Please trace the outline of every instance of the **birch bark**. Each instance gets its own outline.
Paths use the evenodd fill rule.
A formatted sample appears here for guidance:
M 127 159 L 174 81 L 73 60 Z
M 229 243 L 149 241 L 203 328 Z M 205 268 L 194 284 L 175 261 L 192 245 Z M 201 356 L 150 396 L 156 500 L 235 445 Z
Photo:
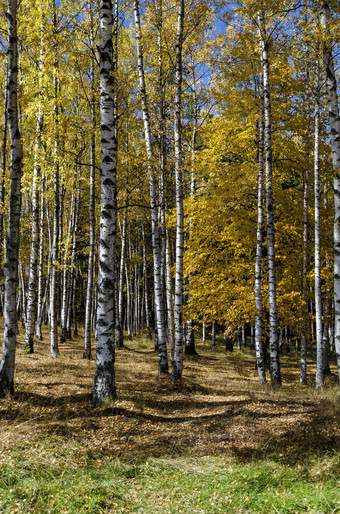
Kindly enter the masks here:
M 34 353 L 34 333 L 36 318 L 37 288 L 37 273 L 39 242 L 39 188 L 41 168 L 40 161 L 41 137 L 43 121 L 43 116 L 40 107 L 39 110 L 36 131 L 35 159 L 33 172 L 32 195 L 32 216 L 31 239 L 28 291 L 26 322 L 26 332 L 24 344 L 24 353 Z
M 1 164 L 0 187 L 0 263 L 4 262 L 3 261 L 4 251 L 4 245 L 3 243 L 4 239 L 3 235 L 4 229 L 4 210 L 5 188 L 6 159 L 7 155 L 6 151 L 7 143 L 8 115 L 8 62 L 7 60 L 6 71 L 4 93 L 4 107 L 3 118 L 2 133 L 1 156 Z M 0 271 L 0 286 L 1 304 L 4 312 L 3 300 L 4 284 L 3 285 L 4 273 L 2 268 Z
M 255 338 L 256 360 L 259 382 L 261 384 L 266 382 L 265 363 L 265 358 L 262 333 L 262 256 L 263 234 L 263 184 L 264 162 L 264 112 L 263 97 L 261 97 L 261 101 L 259 125 L 258 167 L 258 194 L 257 217 L 257 241 L 256 250 L 255 273 Z
M 50 304 L 50 350 L 52 357 L 56 357 L 59 353 L 58 340 L 58 332 L 57 323 L 58 317 L 57 294 L 58 272 L 59 238 L 59 216 L 60 212 L 59 195 L 59 164 L 58 160 L 59 138 L 59 126 L 58 86 L 57 71 L 57 60 L 54 64 L 53 75 L 55 104 L 54 111 L 55 137 L 54 146 L 54 178 L 53 182 L 54 196 L 53 221 L 53 230 L 51 256 Z M 53 0 L 53 9 L 54 39 L 54 51 L 57 52 L 56 36 L 57 32 L 56 9 L 55 0 Z
M 184 340 L 183 327 L 183 264 L 184 242 L 184 221 L 183 198 L 182 154 L 182 141 L 181 120 L 182 98 L 182 59 L 183 37 L 184 9 L 184 0 L 179 0 L 178 4 L 176 46 L 176 81 L 175 104 L 174 136 L 175 152 L 175 171 L 176 193 L 176 262 L 175 285 L 175 303 L 174 308 L 175 330 L 175 336 L 174 357 L 172 363 L 172 371 L 171 376 L 172 380 L 177 380 L 182 377 L 183 363 L 183 344 Z
M 275 244 L 274 209 L 272 179 L 272 140 L 271 117 L 271 104 L 270 85 L 269 62 L 268 54 L 269 40 L 266 33 L 265 18 L 264 13 L 260 12 L 259 17 L 261 62 L 263 78 L 264 112 L 265 119 L 264 134 L 265 155 L 266 197 L 267 223 L 268 268 L 269 312 L 269 347 L 270 361 L 271 383 L 274 388 L 280 387 L 281 383 L 280 363 L 279 359 L 278 336 L 277 324 L 276 279 Z
M 83 359 L 91 359 L 92 350 L 91 347 L 91 323 L 92 303 L 94 300 L 93 290 L 94 276 L 94 263 L 95 241 L 95 164 L 96 142 L 95 138 L 96 124 L 96 106 L 94 90 L 95 86 L 95 58 L 94 53 L 95 49 L 94 40 L 93 2 L 90 0 L 89 4 L 90 16 L 90 36 L 91 58 L 90 70 L 91 82 L 91 98 L 90 102 L 91 120 L 91 125 L 92 131 L 90 145 L 90 198 L 89 221 L 89 244 L 88 267 L 88 274 L 86 295 L 85 318 L 84 348 L 83 355 Z
M 43 270 L 44 248 L 44 199 L 45 181 L 44 172 L 41 177 L 40 194 L 40 216 L 39 239 L 39 254 L 38 277 L 37 307 L 36 335 L 38 340 L 42 340 L 41 326 L 42 322 L 43 312 L 43 300 L 44 296 L 43 281 Z M 48 281 L 48 277 L 47 275 L 46 284 Z
M 149 172 L 150 200 L 151 206 L 153 258 L 154 266 L 154 283 L 155 311 L 157 339 L 157 344 L 159 355 L 159 375 L 168 374 L 168 363 L 166 343 L 166 336 L 164 316 L 164 302 L 161 271 L 161 247 L 160 242 L 159 219 L 157 200 L 156 184 L 152 160 L 153 161 L 151 137 L 151 130 L 148 103 L 145 80 L 142 48 L 141 41 L 141 29 L 139 9 L 139 1 L 135 0 L 134 5 L 134 13 L 136 29 L 136 44 L 142 108 L 147 156 Z
M 337 92 L 337 80 L 334 67 L 334 58 L 332 52 L 332 43 L 329 38 L 325 37 L 323 49 L 323 60 L 326 77 L 326 82 L 327 98 L 330 128 L 330 136 L 332 152 L 334 196 L 334 306 L 335 312 L 334 327 L 335 349 L 339 378 L 340 380 L 340 126 L 339 103 Z M 325 33 L 329 24 L 330 10 L 327 2 L 321 2 L 321 23 Z
M 196 79 L 195 68 L 193 64 L 193 86 L 194 108 L 194 121 L 192 134 L 191 141 L 191 170 L 190 193 L 191 197 L 194 198 L 196 193 L 195 164 L 196 142 L 197 135 L 198 119 L 199 112 L 196 89 Z M 195 344 L 195 334 L 193 329 L 194 325 L 194 319 L 189 319 L 186 324 L 185 352 L 186 355 L 198 355 L 196 351 Z M 188 237 L 191 238 L 192 236 L 192 216 L 190 216 L 189 223 L 189 232 Z M 187 296 L 187 301 L 191 300 L 190 299 L 190 276 L 189 279 L 189 293 Z
M 4 314 L 4 331 L 2 355 L 0 366 L 0 396 L 3 396 L 6 392 L 13 393 L 14 389 L 14 371 L 17 329 L 17 323 L 16 300 L 18 280 L 18 262 L 21 198 L 22 147 L 18 119 L 18 110 L 17 93 L 18 77 L 17 22 L 17 0 L 7 0 L 8 45 L 8 114 L 10 145 L 10 179 L 9 214 L 5 266 L 5 291 Z
M 320 133 L 320 116 L 319 93 L 319 83 L 317 86 L 317 94 L 315 116 L 314 152 L 314 193 L 315 203 L 314 207 L 315 223 L 315 310 L 316 332 L 316 359 L 317 363 L 315 383 L 317 388 L 321 387 L 323 384 L 323 352 L 322 329 L 322 309 L 321 286 L 321 255 L 320 232 L 320 197 L 319 174 L 319 155 Z
M 303 208 L 303 258 L 302 281 L 302 294 L 304 302 L 304 307 L 303 322 L 301 338 L 300 378 L 300 384 L 304 385 L 307 384 L 307 324 L 308 302 L 307 286 L 308 258 L 308 215 L 309 193 L 309 189 L 310 145 L 310 118 L 307 122 L 306 145 L 306 155 L 305 176 L 304 185 Z
M 98 404 L 104 401 L 116 399 L 115 375 L 114 318 L 115 255 L 116 221 L 116 169 L 117 159 L 116 124 L 114 90 L 115 80 L 114 76 L 112 34 L 113 25 L 112 0 L 101 0 L 99 10 L 100 39 L 99 43 L 100 65 L 100 112 L 102 163 L 101 176 L 101 204 L 100 227 L 99 256 L 98 291 L 97 320 L 97 340 L 96 369 L 94 386 L 93 403 Z

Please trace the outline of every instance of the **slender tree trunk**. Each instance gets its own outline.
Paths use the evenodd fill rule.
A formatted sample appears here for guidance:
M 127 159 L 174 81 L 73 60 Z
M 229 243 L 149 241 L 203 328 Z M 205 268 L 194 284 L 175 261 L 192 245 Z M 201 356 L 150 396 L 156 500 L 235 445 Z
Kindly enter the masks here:
M 307 326 L 308 304 L 308 295 L 307 293 L 308 289 L 307 285 L 308 259 L 308 216 L 309 194 L 309 171 L 310 149 L 310 122 L 309 118 L 307 122 L 306 145 L 306 157 L 305 176 L 304 185 L 303 208 L 303 258 L 302 281 L 302 294 L 304 302 L 304 309 L 302 326 L 301 343 L 300 377 L 300 384 L 303 385 L 307 384 Z
M 250 340 L 250 345 L 251 349 L 255 349 L 255 344 L 254 331 L 255 333 L 254 329 L 254 325 L 252 323 L 250 329 L 251 329 Z
M 44 249 L 44 199 L 45 181 L 44 172 L 41 177 L 40 194 L 40 212 L 39 245 L 39 254 L 38 277 L 37 307 L 36 336 L 38 340 L 42 340 L 41 326 L 42 322 L 43 312 L 43 300 L 44 296 L 43 279 L 43 271 Z M 49 281 L 47 277 L 46 282 Z
M 340 126 L 339 103 L 337 93 L 337 80 L 334 67 L 334 59 L 332 53 L 332 41 L 329 41 L 327 30 L 330 13 L 328 4 L 322 1 L 321 19 L 321 23 L 326 32 L 323 50 L 324 59 L 323 59 L 326 76 L 326 83 L 329 120 L 331 130 L 330 135 L 332 154 L 334 185 L 334 263 L 334 299 L 335 313 L 334 326 L 335 348 L 340 384 Z
M 212 336 L 211 345 L 214 346 L 216 345 L 216 322 L 214 321 L 212 321 Z
M 323 383 L 323 355 L 322 332 L 322 309 L 321 286 L 321 255 L 320 232 L 320 197 L 319 174 L 319 161 L 320 117 L 319 94 L 319 84 L 317 84 L 317 96 L 315 118 L 315 131 L 314 154 L 314 190 L 315 204 L 314 208 L 315 214 L 315 309 L 316 331 L 316 358 L 317 362 L 316 377 L 316 388 L 322 387 Z
M 60 209 L 59 198 L 59 157 L 58 153 L 59 149 L 59 125 L 58 86 L 57 71 L 58 63 L 55 62 L 53 71 L 54 75 L 53 79 L 54 83 L 55 106 L 54 109 L 55 138 L 54 145 L 54 179 L 53 183 L 54 195 L 53 224 L 53 235 L 51 255 L 51 269 L 50 292 L 50 349 L 52 357 L 56 357 L 59 353 L 58 340 L 58 331 L 57 327 L 58 315 L 57 294 L 58 274 L 59 238 L 59 214 Z M 53 0 L 53 9 L 54 37 L 56 38 L 57 31 L 56 10 L 55 0 Z
M 132 338 L 131 319 L 131 290 L 130 279 L 128 271 L 127 263 L 125 261 L 125 266 L 126 288 L 126 327 L 128 340 Z
M 93 290 L 94 282 L 94 262 L 95 240 L 95 162 L 96 144 L 95 135 L 96 127 L 95 74 L 95 68 L 94 49 L 95 49 L 94 38 L 93 2 L 90 0 L 89 4 L 90 16 L 90 35 L 91 57 L 91 67 L 90 71 L 91 77 L 91 103 L 90 107 L 91 113 L 91 123 L 92 131 L 90 145 L 90 198 L 89 221 L 89 244 L 88 267 L 88 274 L 86 296 L 85 319 L 84 344 L 83 359 L 91 359 L 92 354 L 91 341 L 91 323 L 92 303 L 94 300 Z
M 73 191 L 71 197 L 71 201 L 70 214 L 67 234 L 66 237 L 64 264 L 64 267 L 62 275 L 63 277 L 63 281 L 61 304 L 61 325 L 62 333 L 61 337 L 60 342 L 64 343 L 70 335 L 67 329 L 67 324 L 70 302 L 70 291 L 72 278 L 71 277 L 72 273 L 69 269 L 71 264 L 71 260 L 69 256 L 71 240 L 73 240 L 73 236 L 75 229 L 75 222 L 76 212 L 75 201 L 76 203 L 75 195 L 75 191 Z
M 191 175 L 190 194 L 193 199 L 196 193 L 195 166 L 195 158 L 196 142 L 198 119 L 198 105 L 196 91 L 196 79 L 195 72 L 193 72 L 194 105 L 194 123 L 191 141 Z M 185 355 L 198 355 L 196 351 L 195 344 L 195 334 L 193 329 L 194 325 L 194 321 L 191 319 L 189 319 L 186 324 Z M 192 236 L 192 218 L 190 215 L 189 224 L 189 238 L 193 237 Z M 191 301 L 190 300 L 190 291 L 187 297 L 187 302 Z M 190 276 L 189 278 L 189 291 L 190 289 Z
M 14 393 L 14 370 L 17 335 L 17 323 L 16 300 L 18 281 L 18 260 L 21 204 L 21 187 L 22 153 L 21 139 L 18 121 L 18 108 L 17 93 L 18 77 L 17 24 L 17 0 L 7 0 L 8 45 L 8 114 L 10 145 L 10 182 L 9 205 L 9 216 L 5 264 L 5 293 L 4 316 L 4 331 L 2 355 L 0 366 L 0 398 L 7 392 Z
M 238 349 L 239 350 L 243 349 L 242 348 L 242 339 L 241 330 L 241 326 L 238 326 L 237 333 Z
M 166 336 L 164 316 L 164 302 L 161 271 L 161 252 L 158 209 L 157 202 L 156 184 L 152 161 L 153 162 L 150 120 L 144 73 L 143 56 L 141 42 L 141 32 L 139 8 L 139 1 L 135 0 L 134 5 L 134 11 L 136 30 L 136 42 L 141 98 L 147 156 L 148 161 L 151 211 L 152 225 L 152 240 L 154 268 L 154 290 L 155 300 L 157 343 L 159 355 L 159 375 L 168 374 L 168 363 L 166 343 Z
M 182 106 L 182 58 L 183 36 L 184 8 L 184 0 L 178 0 L 177 26 L 176 47 L 176 80 L 175 103 L 174 137 L 175 145 L 175 171 L 176 193 L 176 262 L 175 285 L 175 303 L 174 307 L 175 329 L 175 338 L 174 357 L 172 363 L 172 372 L 171 376 L 172 380 L 177 380 L 182 377 L 183 363 L 183 267 L 184 240 L 184 220 L 183 197 L 182 146 L 181 112 Z
M 146 254 L 145 233 L 143 223 L 142 225 L 142 229 L 143 251 L 143 265 L 144 287 L 144 292 L 145 300 L 144 298 L 145 317 L 146 325 L 149 339 L 152 339 L 150 324 L 149 299 L 148 301 L 148 284 L 147 269 Z
M 5 179 L 7 159 L 7 136 L 8 114 L 8 60 L 7 60 L 5 80 L 4 95 L 3 127 L 2 132 L 1 159 L 0 189 L 0 290 L 1 302 L 3 313 L 4 311 L 3 299 L 4 287 L 4 273 L 2 265 L 3 261 L 4 251 L 4 238 L 3 234 L 4 228 L 4 211 L 5 189 Z
M 262 327 L 262 256 L 263 234 L 263 184 L 264 162 L 264 110 L 263 99 L 261 96 L 261 102 L 259 126 L 258 166 L 258 194 L 257 217 L 257 241 L 256 250 L 255 273 L 255 338 L 256 360 L 259 382 L 261 384 L 266 382 L 265 363 L 265 357 L 263 344 Z
M 115 374 L 114 319 L 115 254 L 116 234 L 116 173 L 117 157 L 116 120 L 114 90 L 115 83 L 112 40 L 113 18 L 111 0 L 100 0 L 99 16 L 100 32 L 99 50 L 100 58 L 100 108 L 102 163 L 101 176 L 101 205 L 100 228 L 98 286 L 97 325 L 97 340 L 96 367 L 93 401 L 95 405 L 116 398 Z
M 264 133 L 265 155 L 266 183 L 267 234 L 268 256 L 268 271 L 269 309 L 269 347 L 270 361 L 271 383 L 274 388 L 281 386 L 281 379 L 279 355 L 277 322 L 276 281 L 275 240 L 274 215 L 273 190 L 272 183 L 272 171 L 271 106 L 269 64 L 268 52 L 269 42 L 266 32 L 264 12 L 259 14 L 260 39 L 261 59 L 263 78 L 264 111 L 265 123 Z
M 66 326 L 68 337 L 71 337 L 71 326 L 70 319 L 72 310 L 73 330 L 73 335 L 77 335 L 78 331 L 77 324 L 76 297 L 77 273 L 76 259 L 77 239 L 78 223 L 80 204 L 80 190 L 79 185 L 80 177 L 79 168 L 78 170 L 77 177 L 77 181 L 78 185 L 76 189 L 76 193 L 75 208 L 73 228 L 72 238 L 72 242 L 71 259 L 70 266 L 71 270 L 70 275 L 70 282 L 72 285 L 68 305 L 67 320 L 67 324 Z M 76 170 L 78 166 L 76 162 Z
M 118 301 L 118 316 L 117 335 L 117 339 L 116 344 L 119 348 L 124 346 L 123 323 L 123 302 L 124 296 L 123 292 L 124 280 L 125 256 L 126 240 L 127 214 L 127 208 L 124 213 L 124 218 L 121 227 L 121 252 L 120 259 L 119 278 Z
M 324 317 L 322 338 L 323 360 L 323 376 L 332 374 L 331 373 L 329 362 L 329 325 L 330 305 L 329 296 L 328 292 L 327 292 L 323 308 L 323 315 Z
M 19 291 L 20 291 L 19 295 L 18 308 L 19 318 L 21 322 L 21 326 L 25 329 L 26 323 L 26 290 L 24 277 L 23 272 L 23 268 L 22 263 L 19 259 Z
M 24 353 L 34 353 L 34 333 L 36 318 L 37 288 L 37 268 L 38 262 L 39 240 L 39 176 L 41 172 L 40 159 L 39 153 L 41 148 L 41 137 L 43 121 L 43 116 L 40 107 L 39 109 L 36 132 L 36 136 L 35 159 L 33 173 L 32 196 L 32 216 L 31 239 L 28 292 L 26 323 L 26 332 L 24 344 Z

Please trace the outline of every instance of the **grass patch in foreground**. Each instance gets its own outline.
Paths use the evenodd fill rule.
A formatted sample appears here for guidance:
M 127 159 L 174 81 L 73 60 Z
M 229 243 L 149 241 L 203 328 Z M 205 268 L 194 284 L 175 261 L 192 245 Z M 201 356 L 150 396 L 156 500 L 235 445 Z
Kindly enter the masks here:
M 12 453 L 10 462 L 0 466 L 0 511 L 4 513 L 25 512 L 54 513 L 99 513 L 103 512 L 180 513 L 197 512 L 201 513 L 234 512 L 278 512 L 282 513 L 299 512 L 340 512 L 340 483 L 339 478 L 340 454 L 313 460 L 301 466 L 292 467 L 272 461 L 264 461 L 241 464 L 231 458 L 219 456 L 193 458 L 151 459 L 140 465 L 118 463 L 106 456 L 97 461 L 91 457 L 86 463 L 47 449 L 34 457 L 34 451 L 30 455 L 30 460 L 25 459 L 25 453 L 20 451 Z

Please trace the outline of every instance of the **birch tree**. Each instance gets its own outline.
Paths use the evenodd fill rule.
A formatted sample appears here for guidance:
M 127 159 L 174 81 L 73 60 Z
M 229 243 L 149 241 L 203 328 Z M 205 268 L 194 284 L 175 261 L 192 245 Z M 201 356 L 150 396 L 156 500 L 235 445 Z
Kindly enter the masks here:
M 319 174 L 319 157 L 320 135 L 320 102 L 319 98 L 320 92 L 319 80 L 316 87 L 315 127 L 314 138 L 314 197 L 315 235 L 315 309 L 316 331 L 316 350 L 317 366 L 315 383 L 317 388 L 321 387 L 323 384 L 323 361 L 322 320 L 322 308 L 321 285 L 321 252 L 320 229 L 320 197 Z
M 114 320 L 115 255 L 116 233 L 116 176 L 117 156 L 116 123 L 114 89 L 115 85 L 112 36 L 113 28 L 112 0 L 101 0 L 99 10 L 100 39 L 98 48 L 100 57 L 100 109 L 101 143 L 102 166 L 101 171 L 101 205 L 99 255 L 98 290 L 97 323 L 97 339 L 96 368 L 93 401 L 96 404 L 115 399 L 116 394 L 115 375 Z
M 176 50 L 176 81 L 175 104 L 174 134 L 175 154 L 175 170 L 176 192 L 176 263 L 175 286 L 175 304 L 174 308 L 175 328 L 175 338 L 174 357 L 172 363 L 172 370 L 171 379 L 176 380 L 182 378 L 183 362 L 183 263 L 184 241 L 184 221 L 183 198 L 182 148 L 181 118 L 182 98 L 182 60 L 183 38 L 184 8 L 184 0 L 179 0 L 178 4 L 177 21 Z
M 41 87 L 41 77 L 43 69 L 43 20 L 42 20 L 40 44 L 39 73 L 39 104 L 36 131 L 36 137 L 32 187 L 32 213 L 31 242 L 29 272 L 28 293 L 26 319 L 26 332 L 24 344 L 24 352 L 29 353 L 34 353 L 34 335 L 37 312 L 36 306 L 37 302 L 37 271 L 38 263 L 39 241 L 39 188 L 41 171 L 41 167 L 40 163 L 41 157 L 43 121 L 43 116 L 41 104 L 41 98 L 42 94 Z
M 58 280 L 59 276 L 58 269 L 58 264 L 60 236 L 60 211 L 59 192 L 60 188 L 59 173 L 59 107 L 58 103 L 59 89 L 57 73 L 58 64 L 57 57 L 57 20 L 55 0 L 53 0 L 53 49 L 54 53 L 53 76 L 54 98 L 54 153 L 53 188 L 54 194 L 53 217 L 53 228 L 52 245 L 50 255 L 51 260 L 50 301 L 50 318 L 49 322 L 50 336 L 50 346 L 51 356 L 56 358 L 59 353 L 58 338 L 58 328 L 57 324 L 58 320 L 57 295 Z
M 271 100 L 270 89 L 269 58 L 268 54 L 270 38 L 267 34 L 265 20 L 265 15 L 262 10 L 258 16 L 260 40 L 261 62 L 263 78 L 264 114 L 265 123 L 264 128 L 265 161 L 266 191 L 267 240 L 268 254 L 268 276 L 269 298 L 269 344 L 271 379 L 272 387 L 277 387 L 281 385 L 281 380 L 278 343 L 276 288 L 275 236 L 274 219 L 273 187 L 272 184 L 272 153 L 271 120 Z
M 339 378 L 340 376 L 340 126 L 339 103 L 337 92 L 337 80 L 334 65 L 334 58 L 332 50 L 332 42 L 329 30 L 330 9 L 327 2 L 317 2 L 320 8 L 321 24 L 324 32 L 323 47 L 323 61 L 326 78 L 326 87 L 330 129 L 330 139 L 332 152 L 334 199 L 334 305 L 335 313 L 334 328 L 335 348 Z
M 94 28 L 93 5 L 92 0 L 89 1 L 90 30 L 91 61 L 90 65 L 91 95 L 90 101 L 91 121 L 91 127 L 92 131 L 90 143 L 90 192 L 89 227 L 89 244 L 88 267 L 88 275 L 86 295 L 85 327 L 84 336 L 84 344 L 83 359 L 91 359 L 91 319 L 92 303 L 94 300 L 93 290 L 94 282 L 94 263 L 95 241 L 95 173 L 96 167 L 95 163 L 96 143 L 95 135 L 96 125 L 96 109 L 95 94 L 94 90 L 95 86 L 95 66 L 94 43 Z
M 258 179 L 257 232 L 256 257 L 255 262 L 255 337 L 256 359 L 259 382 L 264 384 L 266 381 L 265 368 L 265 360 L 262 330 L 262 256 L 263 234 L 263 183 L 264 161 L 264 111 L 263 98 L 261 95 L 261 103 L 259 125 L 259 145 L 258 158 L 259 162 L 258 167 Z
M 5 290 L 4 313 L 4 332 L 2 358 L 0 365 L 0 397 L 7 392 L 14 393 L 14 368 L 17 337 L 17 319 L 16 302 L 18 279 L 18 262 L 21 198 L 22 149 L 18 118 L 18 52 L 17 29 L 17 0 L 7 0 L 8 47 L 8 114 L 10 149 L 10 171 L 9 214 L 5 266 Z
M 158 206 L 155 173 L 153 165 L 153 158 L 150 119 L 147 93 L 146 88 L 141 37 L 141 29 L 139 7 L 139 1 L 135 0 L 134 5 L 134 15 L 136 30 L 136 42 L 138 69 L 140 88 L 142 112 L 143 116 L 145 140 L 149 173 L 150 201 L 151 207 L 152 229 L 153 262 L 154 264 L 154 283 L 156 330 L 157 336 L 157 343 L 159 355 L 159 375 L 168 374 L 168 363 L 166 343 L 166 336 L 164 314 L 164 301 L 161 271 L 161 253 Z

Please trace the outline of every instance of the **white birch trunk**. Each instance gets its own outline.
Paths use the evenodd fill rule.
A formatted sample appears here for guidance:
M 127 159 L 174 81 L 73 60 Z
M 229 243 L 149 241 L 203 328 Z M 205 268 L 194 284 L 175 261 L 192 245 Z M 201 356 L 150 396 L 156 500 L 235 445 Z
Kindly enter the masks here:
M 147 269 L 146 254 L 145 233 L 143 223 L 142 226 L 142 230 L 143 252 L 143 266 L 144 288 L 144 298 L 145 320 L 149 339 L 152 339 L 150 324 L 149 302 L 148 297 L 148 284 Z
M 125 256 L 126 240 L 127 214 L 127 208 L 124 213 L 124 217 L 121 228 L 121 253 L 120 258 L 119 277 L 118 300 L 118 315 L 117 338 L 116 345 L 119 347 L 123 347 L 123 343 L 124 339 L 123 334 L 123 304 L 124 296 L 123 292 L 124 280 Z
M 335 350 L 340 384 L 340 125 L 339 104 L 337 92 L 337 80 L 334 67 L 334 59 L 332 53 L 332 41 L 327 40 L 327 30 L 330 13 L 328 3 L 322 2 L 321 23 L 326 32 L 324 44 L 324 59 L 323 59 L 326 76 L 326 83 L 328 108 L 330 128 L 330 141 L 331 141 L 334 184 L 334 308 L 335 312 L 334 325 Z
M 42 322 L 43 306 L 44 291 L 43 284 L 43 270 L 44 248 L 44 200 L 45 178 L 43 173 L 41 178 L 40 193 L 40 216 L 39 239 L 39 253 L 38 276 L 37 308 L 36 335 L 37 340 L 42 340 L 41 326 Z M 48 282 L 48 276 L 46 280 Z
M 212 336 L 211 345 L 214 346 L 216 345 L 216 322 L 214 321 L 212 321 L 212 328 L 211 326 L 212 332 Z
M 112 33 L 113 25 L 112 0 L 100 0 L 99 16 L 100 32 L 99 50 L 100 58 L 100 112 L 102 163 L 101 176 L 101 206 L 100 229 L 98 286 L 97 325 L 97 340 L 96 369 L 94 386 L 93 403 L 98 404 L 108 400 L 113 400 L 116 396 L 115 376 L 114 319 L 115 254 L 116 222 L 116 167 L 117 161 L 116 124 L 114 90 L 115 78 L 113 74 L 114 69 L 113 60 Z
M 7 140 L 8 118 L 8 60 L 7 60 L 5 80 L 4 91 L 4 101 L 3 120 L 2 133 L 1 156 L 1 164 L 0 187 L 0 295 L 1 305 L 4 313 L 3 297 L 4 289 L 4 270 L 2 269 L 2 265 L 4 253 L 4 214 L 5 185 L 5 179 L 7 159 Z
M 308 295 L 307 293 L 308 289 L 307 285 L 308 259 L 308 216 L 309 194 L 309 182 L 310 138 L 310 118 L 307 121 L 306 146 L 306 157 L 305 176 L 304 185 L 303 208 L 303 258 L 302 281 L 302 294 L 304 302 L 303 319 L 302 325 L 301 344 L 300 373 L 300 384 L 303 385 L 307 384 L 307 326 L 308 304 Z
M 263 184 L 264 162 L 264 110 L 263 99 L 261 96 L 261 103 L 259 125 L 258 169 L 258 194 L 257 217 L 257 242 L 256 249 L 255 272 L 255 338 L 256 360 L 259 382 L 261 384 L 266 382 L 265 363 L 265 357 L 262 332 L 262 256 L 263 234 Z
M 126 262 L 125 261 L 125 266 L 126 286 L 126 322 L 127 336 L 130 340 L 132 336 L 131 323 L 131 292 L 130 279 Z
M 4 315 L 4 331 L 2 355 L 0 366 L 0 398 L 7 392 L 14 393 L 14 369 L 17 332 L 17 323 L 16 300 L 18 281 L 18 262 L 21 196 L 22 149 L 18 120 L 18 108 L 17 95 L 18 73 L 17 63 L 18 59 L 17 42 L 17 0 L 8 0 L 7 5 L 8 40 L 8 71 L 9 75 L 8 86 L 8 114 L 10 145 L 10 182 L 9 205 L 9 215 L 5 267 L 5 292 Z
M 95 137 L 96 125 L 96 112 L 95 89 L 95 61 L 93 52 L 95 47 L 94 38 L 93 2 L 90 0 L 89 4 L 90 16 L 90 38 L 91 54 L 90 77 L 91 75 L 91 102 L 90 106 L 91 114 L 91 127 L 92 131 L 90 143 L 90 191 L 89 226 L 89 244 L 88 267 L 88 273 L 86 295 L 85 318 L 84 341 L 83 359 L 91 359 L 92 354 L 91 339 L 91 322 L 92 306 L 94 299 L 93 289 L 94 285 L 94 264 L 95 242 L 95 168 L 96 141 Z
M 55 102 L 54 113 L 55 134 L 54 151 L 54 179 L 53 183 L 54 195 L 53 224 L 53 231 L 51 255 L 50 303 L 50 348 L 51 356 L 56 358 L 59 353 L 58 342 L 58 335 L 57 320 L 58 316 L 57 295 L 57 291 L 58 273 L 57 269 L 58 265 L 59 245 L 59 212 L 60 208 L 59 201 L 59 158 L 58 154 L 59 142 L 58 125 L 59 121 L 58 94 L 58 82 L 56 74 L 57 67 L 57 63 L 55 63 L 53 73 Z M 56 11 L 55 0 L 53 0 L 53 19 L 55 34 L 57 30 L 56 23 Z
M 63 274 L 63 282 L 61 304 L 61 325 L 62 333 L 60 341 L 64 343 L 70 335 L 67 330 L 67 322 L 69 309 L 69 305 L 71 282 L 72 278 L 69 269 L 71 262 L 69 255 L 69 248 L 71 241 L 71 237 L 73 240 L 73 236 L 75 228 L 75 218 L 76 214 L 75 209 L 75 193 L 73 190 L 71 197 L 70 215 L 67 234 L 66 237 L 65 253 Z
M 26 322 L 26 332 L 24 344 L 24 353 L 34 353 L 34 333 L 36 318 L 37 288 L 37 268 L 38 262 L 39 240 L 39 177 L 41 170 L 39 153 L 41 146 L 41 136 L 43 121 L 43 116 L 40 107 L 39 109 L 36 132 L 36 140 L 34 166 L 33 172 L 32 195 L 32 217 L 30 258 L 28 292 Z
M 315 117 L 314 152 L 314 197 L 315 203 L 314 207 L 315 221 L 315 311 L 316 333 L 316 377 L 315 382 L 317 389 L 323 385 L 323 354 L 322 331 L 322 309 L 321 286 L 321 255 L 320 232 L 320 197 L 319 174 L 319 161 L 320 117 L 319 94 L 319 84 L 317 84 L 317 97 Z
M 193 80 L 194 112 L 194 122 L 191 141 L 191 169 L 190 194 L 192 198 L 195 196 L 196 192 L 195 165 L 195 157 L 196 143 L 198 120 L 198 111 L 199 111 L 197 99 L 196 88 L 196 79 L 195 70 L 193 70 Z M 186 329 L 185 352 L 186 355 L 198 355 L 196 351 L 195 344 L 195 336 L 193 328 L 194 326 L 194 320 L 189 319 L 186 324 Z M 190 216 L 189 223 L 189 232 L 188 237 L 191 238 L 192 236 L 192 216 Z M 187 302 L 191 301 L 190 300 L 190 276 L 189 279 L 189 293 L 187 296 Z
M 175 323 L 175 338 L 174 357 L 172 363 L 172 371 L 171 376 L 172 380 L 177 380 L 182 377 L 183 363 L 183 344 L 184 340 L 183 333 L 183 264 L 184 242 L 184 220 L 183 197 L 182 156 L 181 112 L 182 106 L 182 59 L 183 37 L 184 7 L 184 0 L 179 0 L 178 4 L 176 46 L 176 80 L 175 103 L 174 135 L 175 155 L 175 171 L 176 193 L 176 258 L 175 291 L 174 315 Z
M 276 279 L 275 244 L 274 212 L 272 178 L 272 164 L 271 111 L 270 83 L 268 50 L 269 42 L 266 32 L 264 12 L 259 15 L 260 40 L 261 60 L 263 79 L 264 111 L 265 117 L 265 132 L 264 136 L 265 148 L 266 192 L 267 226 L 268 268 L 269 312 L 269 347 L 270 361 L 271 383 L 274 388 L 280 387 L 281 383 L 280 363 L 279 359 L 278 336 L 277 324 Z
M 141 101 L 144 125 L 145 139 L 149 172 L 150 199 L 151 207 L 152 229 L 153 260 L 154 262 L 154 284 L 156 329 L 157 337 L 157 343 L 159 355 L 159 375 L 168 374 L 168 363 L 166 343 L 166 335 L 164 317 L 164 303 L 161 270 L 161 252 L 158 209 L 157 204 L 157 199 L 156 184 L 152 162 L 153 158 L 152 152 L 151 133 L 150 121 L 144 71 L 142 46 L 141 45 L 141 30 L 139 8 L 139 1 L 135 0 L 134 5 L 134 13 L 136 29 L 136 42 L 139 78 L 140 83 Z

